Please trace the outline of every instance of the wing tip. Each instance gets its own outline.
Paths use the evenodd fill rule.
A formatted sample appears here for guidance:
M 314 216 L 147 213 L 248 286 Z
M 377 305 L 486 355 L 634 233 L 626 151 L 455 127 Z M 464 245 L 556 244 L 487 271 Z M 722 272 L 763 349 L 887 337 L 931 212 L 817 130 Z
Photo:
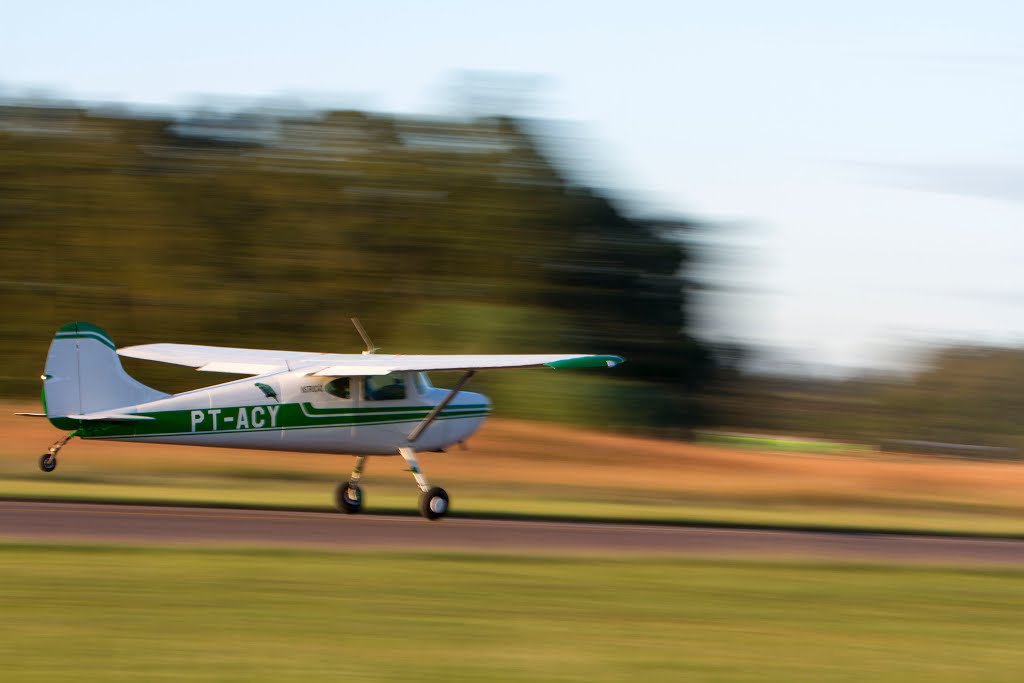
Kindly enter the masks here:
M 624 358 L 614 355 L 591 355 L 589 356 L 582 356 L 560 360 L 553 361 L 543 364 L 553 369 L 570 369 L 593 368 L 613 368 L 620 364 L 626 362 Z

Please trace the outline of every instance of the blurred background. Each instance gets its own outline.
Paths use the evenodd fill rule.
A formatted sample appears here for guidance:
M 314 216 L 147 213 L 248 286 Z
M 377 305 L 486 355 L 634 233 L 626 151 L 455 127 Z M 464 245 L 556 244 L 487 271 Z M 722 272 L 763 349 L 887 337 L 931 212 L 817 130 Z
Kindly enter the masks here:
M 287 12 L 274 3 L 175 3 L 173 9 L 102 2 L 9 8 L 0 54 L 0 393 L 19 400 L 35 396 L 47 340 L 62 323 L 84 319 L 103 326 L 122 345 L 164 341 L 343 352 L 362 348 L 348 317 L 358 316 L 386 353 L 574 352 L 619 353 L 629 362 L 610 373 L 493 373 L 478 380 L 505 416 L 579 423 L 676 438 L 739 431 L 827 438 L 1014 457 L 1024 443 L 1018 414 L 1024 405 L 1022 171 L 1020 9 L 1011 4 L 951 5 L 866 3 L 852 11 L 804 3 L 642 3 L 626 11 L 616 3 L 522 3 L 501 12 L 467 3 L 389 3 L 386 9 L 311 2 Z M 195 387 L 210 377 L 138 364 L 129 371 L 169 391 Z
M 1024 570 L 1011 559 L 1024 537 L 1024 268 L 1024 40 L 1024 3 L 916 1 L 477 1 L 179 0 L 173 3 L 39 0 L 0 8 L 0 583 L 3 587 L 0 653 L 6 679 L 20 681 L 337 680 L 338 673 L 368 681 L 1019 681 L 1023 665 Z M 61 434 L 46 421 L 12 415 L 39 409 L 39 377 L 54 330 L 79 319 L 102 326 L 119 345 L 171 342 L 348 353 L 364 349 L 351 318 L 357 316 L 384 353 L 603 353 L 628 359 L 612 371 L 481 372 L 470 387 L 492 397 L 496 413 L 464 451 L 424 457 L 424 471 L 453 494 L 453 517 L 441 526 L 379 515 L 413 515 L 417 492 L 401 458 L 375 458 L 367 469 L 368 519 L 334 516 L 328 552 L 239 539 L 215 545 L 200 523 L 236 506 L 260 511 L 237 517 L 291 530 L 332 507 L 334 486 L 350 477 L 351 458 L 97 441 L 73 442 L 53 476 L 39 472 L 38 455 Z M 530 526 L 504 520 L 559 520 L 566 531 L 577 521 L 700 526 L 697 546 L 667 557 L 642 555 L 628 542 L 579 558 L 567 547 L 518 547 Z M 218 381 L 208 373 L 133 361 L 128 372 L 158 388 L 175 392 Z M 987 538 L 890 538 L 905 548 L 891 557 L 857 550 L 890 532 Z M 441 536 L 472 525 L 506 552 L 483 551 L 469 535 L 450 550 Z M 94 537 L 100 515 L 132 528 L 132 538 Z M 146 507 L 71 507 L 72 501 L 170 506 L 158 515 Z M 371 525 L 385 546 L 364 546 L 349 531 Z M 781 529 L 857 532 L 809 535 L 780 546 Z M 415 547 L 383 530 L 383 519 L 426 541 Z M 975 543 L 1006 548 L 1005 565 L 986 559 Z M 962 550 L 917 556 L 912 549 L 933 542 Z M 164 535 L 176 517 L 188 538 Z

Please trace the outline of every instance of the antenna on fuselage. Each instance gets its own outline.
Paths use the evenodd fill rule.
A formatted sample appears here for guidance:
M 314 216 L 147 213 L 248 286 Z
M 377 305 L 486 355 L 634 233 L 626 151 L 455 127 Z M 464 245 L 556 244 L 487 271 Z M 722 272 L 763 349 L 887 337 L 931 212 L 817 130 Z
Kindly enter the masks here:
M 367 349 L 361 353 L 365 354 L 374 354 L 378 349 L 373 343 L 360 321 L 357 317 L 352 317 L 351 320 L 366 345 Z

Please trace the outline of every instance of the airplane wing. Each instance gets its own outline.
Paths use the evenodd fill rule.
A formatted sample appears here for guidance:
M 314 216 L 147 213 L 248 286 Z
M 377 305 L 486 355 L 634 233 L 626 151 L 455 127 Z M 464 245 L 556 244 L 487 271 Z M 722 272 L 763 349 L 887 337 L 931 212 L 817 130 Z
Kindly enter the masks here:
M 570 354 L 496 355 L 401 355 L 379 354 L 336 354 L 236 348 L 164 343 L 158 343 L 121 348 L 116 352 L 123 356 L 188 366 L 203 371 L 258 375 L 287 370 L 307 370 L 308 374 L 320 376 L 349 376 L 382 375 L 397 371 L 444 371 L 530 367 L 546 366 L 557 369 L 570 368 L 613 367 L 623 362 L 621 357 L 608 355 Z
M 625 361 L 619 356 L 574 354 L 502 355 L 393 355 L 370 354 L 356 357 L 352 361 L 332 364 L 311 374 L 319 376 L 339 376 L 385 374 L 396 371 L 444 371 L 533 367 L 546 366 L 555 369 L 574 368 L 613 367 Z
M 149 360 L 192 367 L 202 371 L 231 373 L 247 375 L 260 375 L 277 371 L 301 367 L 303 362 L 316 359 L 327 354 L 222 347 L 167 343 L 157 343 L 125 347 L 117 350 L 118 354 L 127 357 Z

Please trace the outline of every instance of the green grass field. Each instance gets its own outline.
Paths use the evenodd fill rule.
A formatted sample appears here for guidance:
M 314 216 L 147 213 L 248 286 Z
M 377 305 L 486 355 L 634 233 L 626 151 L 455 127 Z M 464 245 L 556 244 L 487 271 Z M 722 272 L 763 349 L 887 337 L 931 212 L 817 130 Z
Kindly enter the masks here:
M 877 449 L 869 445 L 821 439 L 782 437 L 735 433 L 709 432 L 700 432 L 696 434 L 696 443 L 771 451 L 781 451 L 793 453 L 832 454 L 873 454 Z
M 0 657 L 5 681 L 335 681 L 681 681 L 1018 681 L 1024 668 L 1024 570 L 862 566 L 676 559 L 548 557 L 528 558 L 497 555 L 151 549 L 2 544 L 0 548 Z

